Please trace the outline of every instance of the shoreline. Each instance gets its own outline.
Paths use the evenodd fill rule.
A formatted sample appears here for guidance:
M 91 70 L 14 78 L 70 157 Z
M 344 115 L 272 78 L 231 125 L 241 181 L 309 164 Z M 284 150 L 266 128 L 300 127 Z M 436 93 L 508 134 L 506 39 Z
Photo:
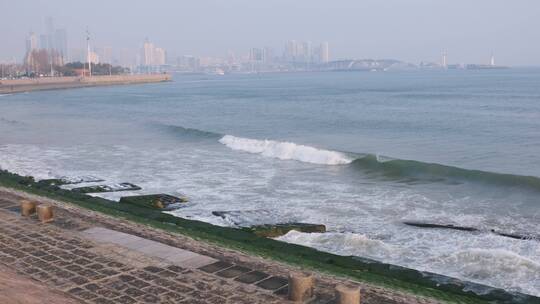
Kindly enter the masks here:
M 540 298 L 461 281 L 455 279 L 355 257 L 341 256 L 319 251 L 312 248 L 286 243 L 261 237 L 235 228 L 215 226 L 207 223 L 179 218 L 152 209 L 121 205 L 105 199 L 93 197 L 54 187 L 41 185 L 34 182 L 32 178 L 19 176 L 5 171 L 0 171 L 0 186 L 56 200 L 118 218 L 153 227 L 171 233 L 185 236 L 224 248 L 237 250 L 253 257 L 259 256 L 283 263 L 353 280 L 381 288 L 394 293 L 407 293 L 451 303 L 479 303 L 493 301 L 493 303 L 536 303 Z M 481 287 L 488 291 L 484 294 L 476 294 L 470 291 L 471 286 Z
M 101 86 L 122 85 L 166 82 L 171 81 L 172 77 L 170 74 L 143 74 L 139 75 L 110 75 L 86 77 L 49 77 L 29 79 L 0 80 L 0 94 L 9 94 L 35 91 L 65 89 Z

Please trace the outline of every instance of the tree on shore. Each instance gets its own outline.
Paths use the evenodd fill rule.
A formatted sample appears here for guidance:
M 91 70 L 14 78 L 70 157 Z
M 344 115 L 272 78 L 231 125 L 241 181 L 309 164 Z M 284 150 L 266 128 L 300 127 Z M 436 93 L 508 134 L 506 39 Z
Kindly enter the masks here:
M 92 69 L 92 75 L 117 75 L 129 73 L 130 69 L 119 66 L 113 66 L 107 63 L 97 63 L 99 64 L 92 63 L 91 67 Z M 58 73 L 64 76 L 74 76 L 81 75 L 83 71 L 88 71 L 88 64 L 79 62 L 71 62 L 62 66 L 56 67 Z

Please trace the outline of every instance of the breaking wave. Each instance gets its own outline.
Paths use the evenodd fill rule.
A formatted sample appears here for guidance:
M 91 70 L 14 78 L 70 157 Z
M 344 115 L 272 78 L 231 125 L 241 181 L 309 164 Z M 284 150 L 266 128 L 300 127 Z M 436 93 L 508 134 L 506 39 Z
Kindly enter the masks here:
M 491 172 L 471 169 L 467 169 L 435 163 L 430 163 L 412 160 L 395 159 L 378 155 L 335 151 L 290 142 L 270 140 L 253 139 L 240 137 L 178 126 L 167 125 L 166 128 L 177 136 L 189 140 L 217 140 L 222 144 L 234 150 L 252 153 L 283 160 L 294 160 L 308 163 L 326 165 L 343 165 L 367 173 L 393 180 L 414 180 L 430 182 L 448 182 L 452 183 L 466 181 L 479 182 L 501 186 L 525 188 L 540 192 L 540 178 L 535 176 L 529 176 Z
M 282 142 L 270 140 L 260 140 L 237 137 L 229 135 L 225 135 L 218 141 L 221 143 L 234 150 L 238 150 L 262 155 L 268 157 L 277 158 L 283 160 L 295 160 L 308 163 L 328 165 L 341 165 L 350 164 L 354 159 L 340 152 L 321 149 L 309 146 L 301 145 L 290 142 Z
M 218 133 L 207 131 L 191 128 L 186 128 L 181 126 L 169 125 L 160 125 L 163 127 L 169 132 L 173 133 L 176 136 L 180 137 L 184 139 L 199 140 L 212 139 L 216 139 L 222 137 L 223 135 Z
M 360 170 L 379 174 L 391 179 L 414 178 L 421 180 L 438 182 L 439 181 L 472 181 L 511 187 L 522 187 L 540 191 L 540 178 L 533 176 L 528 176 L 509 174 L 491 172 L 478 170 L 466 169 L 434 163 L 429 163 L 411 160 L 393 159 L 389 159 L 383 160 L 379 157 L 374 155 L 369 155 L 357 159 L 351 164 Z

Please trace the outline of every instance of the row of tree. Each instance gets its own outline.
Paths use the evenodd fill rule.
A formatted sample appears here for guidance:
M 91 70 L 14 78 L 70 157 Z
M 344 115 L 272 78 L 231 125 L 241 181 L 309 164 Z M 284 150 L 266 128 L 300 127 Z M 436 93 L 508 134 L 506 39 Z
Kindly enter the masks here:
M 106 63 L 100 63 L 96 64 L 92 63 L 91 66 L 92 75 L 114 75 L 125 74 L 130 72 L 129 68 L 125 68 L 120 66 L 114 66 L 110 64 Z M 82 73 L 87 74 L 89 70 L 88 63 L 75 62 L 71 62 L 66 64 L 62 66 L 57 67 L 57 71 L 60 75 L 65 76 L 75 76 L 82 75 Z
M 88 75 L 89 68 L 88 63 L 74 62 L 64 64 L 62 55 L 55 51 L 50 51 L 43 49 L 38 49 L 30 51 L 26 56 L 24 67 L 26 76 L 32 77 L 36 77 L 44 75 L 51 76 L 77 76 Z M 113 66 L 107 63 L 92 63 L 91 65 L 92 75 L 115 75 L 129 73 L 129 69 L 119 66 Z

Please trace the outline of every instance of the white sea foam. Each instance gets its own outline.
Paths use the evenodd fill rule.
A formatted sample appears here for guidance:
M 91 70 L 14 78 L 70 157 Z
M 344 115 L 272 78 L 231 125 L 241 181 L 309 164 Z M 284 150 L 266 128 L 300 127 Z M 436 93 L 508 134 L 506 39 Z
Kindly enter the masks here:
M 366 235 L 351 233 L 302 233 L 293 230 L 282 236 L 276 239 L 283 241 L 315 248 L 320 250 L 337 253 L 341 255 L 357 255 L 361 252 L 363 257 L 378 258 L 376 259 L 387 258 L 393 254 L 397 253 L 398 249 L 379 240 L 370 239 Z
M 106 183 L 131 182 L 142 187 L 141 191 L 92 194 L 117 201 L 122 196 L 156 193 L 185 193 L 191 200 L 186 207 L 171 213 L 178 216 L 204 221 L 223 226 L 284 222 L 305 222 L 326 224 L 330 232 L 325 234 L 308 234 L 291 232 L 279 239 L 339 254 L 367 257 L 384 262 L 447 275 L 484 284 L 539 296 L 540 254 L 540 242 L 517 240 L 487 233 L 473 233 L 440 229 L 422 229 L 401 225 L 402 220 L 421 220 L 485 228 L 499 228 L 503 231 L 538 231 L 538 225 L 528 218 L 511 216 L 495 217 L 488 212 L 479 214 L 467 212 L 466 206 L 473 205 L 489 212 L 493 200 L 473 194 L 469 196 L 458 195 L 459 191 L 453 191 L 450 198 L 427 196 L 414 187 L 400 188 L 389 188 L 382 182 L 365 187 L 327 174 L 327 166 L 315 166 L 304 175 L 300 172 L 280 171 L 267 162 L 247 161 L 242 153 L 233 153 L 224 157 L 222 149 L 217 143 L 212 149 L 189 144 L 165 149 L 160 146 L 144 147 L 94 145 L 72 146 L 51 146 L 18 144 L 0 145 L 0 167 L 24 175 L 33 175 L 39 178 L 92 175 L 105 179 Z M 212 215 L 212 211 L 237 210 L 233 217 L 225 219 Z M 308 178 L 312 175 L 321 176 L 321 180 Z
M 296 144 L 291 142 L 282 142 L 270 140 L 260 140 L 237 137 L 229 135 L 225 135 L 219 142 L 234 150 L 238 150 L 262 155 L 268 157 L 277 158 L 283 160 L 295 160 L 308 163 L 331 165 L 340 165 L 352 163 L 353 159 L 339 152 L 321 149 L 318 149 L 314 147 Z
M 498 286 L 505 289 L 539 295 L 538 285 L 533 282 L 540 282 L 540 263 L 510 251 L 502 249 L 488 249 L 474 248 L 459 251 L 446 256 L 441 256 L 440 261 L 444 266 L 442 268 L 454 268 L 454 271 L 466 279 L 478 282 L 483 282 L 487 281 L 498 282 Z

